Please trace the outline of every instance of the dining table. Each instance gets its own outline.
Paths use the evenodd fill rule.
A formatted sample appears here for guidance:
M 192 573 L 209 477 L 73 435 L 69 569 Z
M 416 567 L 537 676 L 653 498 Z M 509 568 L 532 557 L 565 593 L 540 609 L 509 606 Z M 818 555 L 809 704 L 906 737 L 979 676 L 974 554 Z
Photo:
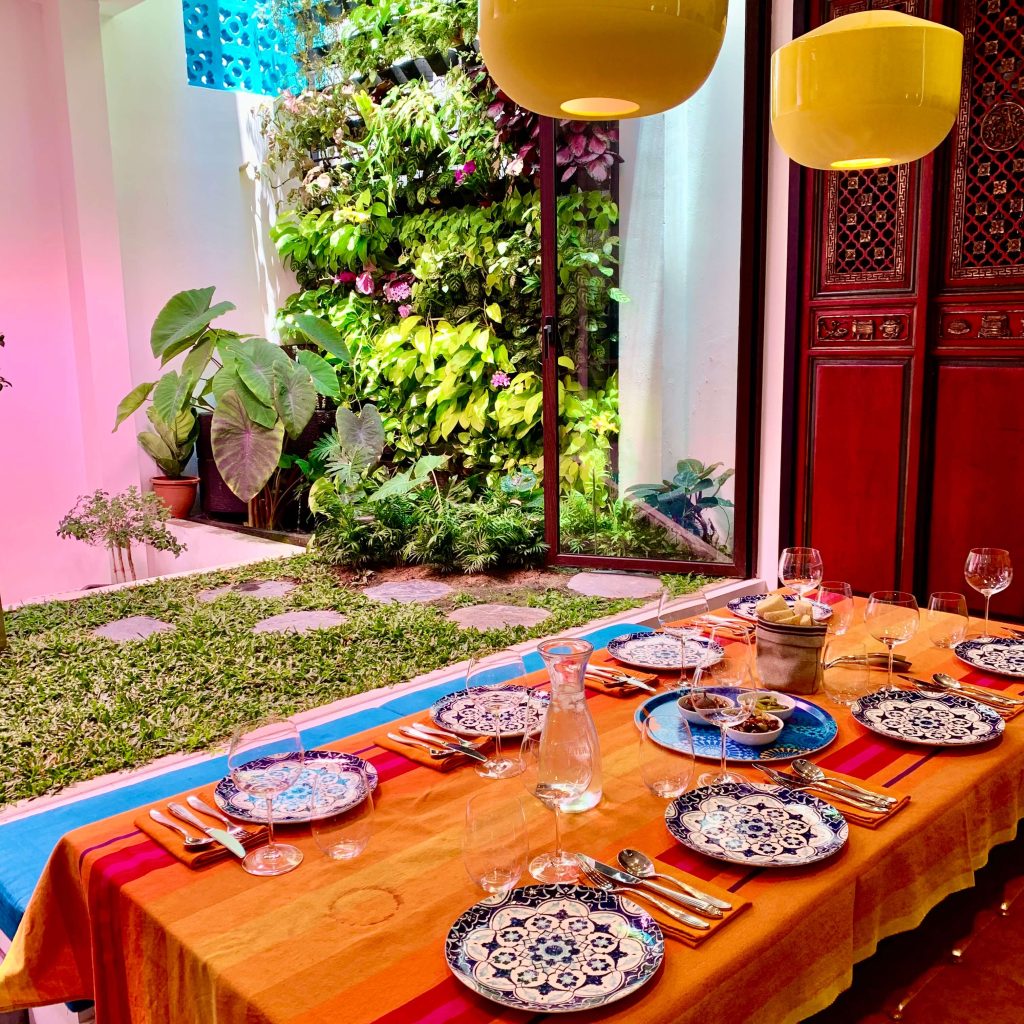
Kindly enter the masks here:
M 445 940 L 453 921 L 483 897 L 462 866 L 461 846 L 467 799 L 487 786 L 521 787 L 534 850 L 551 848 L 553 816 L 514 779 L 479 778 L 470 761 L 447 772 L 380 744 L 395 726 L 381 726 L 331 745 L 369 760 L 378 771 L 374 833 L 362 856 L 343 863 L 324 858 L 305 825 L 281 830 L 305 855 L 298 869 L 276 878 L 253 877 L 231 857 L 202 867 L 188 866 L 138 825 L 143 807 L 73 830 L 57 843 L 0 970 L 0 1011 L 85 999 L 95 1001 L 97 1024 L 476 1024 L 537 1021 L 553 1015 L 508 1009 L 474 992 L 452 974 L 445 959 Z M 641 780 L 636 709 L 650 694 L 636 689 L 587 693 L 601 748 L 604 798 L 589 812 L 564 816 L 564 845 L 609 863 L 627 846 L 648 853 L 659 868 L 728 894 L 738 909 L 702 943 L 687 943 L 667 933 L 663 963 L 648 983 L 618 1002 L 574 1014 L 576 1020 L 659 1024 L 785 1024 L 802 1020 L 830 1004 L 851 983 L 853 968 L 892 934 L 915 928 L 946 895 L 970 886 L 994 846 L 1012 840 L 1024 811 L 1024 715 L 1008 721 L 999 739 L 973 748 L 910 745 L 869 731 L 821 692 L 806 698 L 834 715 L 839 729 L 829 747 L 811 756 L 816 765 L 909 801 L 875 828 L 850 822 L 848 841 L 836 855 L 808 866 L 773 869 L 728 864 L 681 846 L 665 828 L 666 800 L 651 794 Z M 901 648 L 917 678 L 940 671 L 1002 693 L 1018 695 L 1024 681 L 976 671 L 919 635 Z M 856 599 L 856 621 L 846 639 L 872 645 L 863 623 L 863 600 Z M 751 783 L 767 781 L 750 767 L 739 767 Z M 883 686 L 886 672 L 871 670 L 873 686 Z M 593 661 L 612 663 L 604 650 Z

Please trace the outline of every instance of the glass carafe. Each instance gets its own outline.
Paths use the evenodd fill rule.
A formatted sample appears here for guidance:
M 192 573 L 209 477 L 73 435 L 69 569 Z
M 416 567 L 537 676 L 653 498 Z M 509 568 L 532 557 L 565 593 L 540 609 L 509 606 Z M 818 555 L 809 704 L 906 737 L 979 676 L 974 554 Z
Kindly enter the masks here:
M 591 752 L 592 773 L 590 785 L 583 795 L 563 805 L 562 810 L 572 813 L 585 811 L 597 806 L 602 796 L 601 756 L 597 730 L 585 698 L 584 681 L 587 664 L 593 652 L 593 646 L 584 640 L 555 638 L 539 644 L 538 650 L 545 663 L 551 681 L 551 697 L 541 736 L 541 750 L 547 737 L 567 735 L 577 740 L 584 738 Z

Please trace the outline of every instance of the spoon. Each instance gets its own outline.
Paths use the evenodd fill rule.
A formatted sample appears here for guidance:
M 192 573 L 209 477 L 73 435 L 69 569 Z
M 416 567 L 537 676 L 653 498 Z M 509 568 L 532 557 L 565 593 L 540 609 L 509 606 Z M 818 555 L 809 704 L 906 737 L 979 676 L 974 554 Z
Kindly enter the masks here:
M 149 813 L 151 819 L 161 824 L 182 836 L 184 841 L 184 846 L 189 849 L 196 849 L 210 846 L 215 841 L 209 837 L 198 838 L 194 837 L 183 828 L 179 826 L 155 809 L 151 809 Z
M 649 879 L 658 878 L 666 880 L 674 884 L 693 898 L 702 900 L 721 910 L 727 910 L 732 908 L 731 904 L 716 898 L 693 887 L 672 876 L 657 872 L 651 859 L 640 851 L 630 848 L 626 848 L 618 853 L 617 858 L 619 863 L 624 869 L 641 878 Z
M 845 781 L 827 776 L 820 768 L 807 760 L 801 758 L 794 761 L 792 766 L 799 776 L 809 781 L 818 782 L 826 782 L 833 786 L 858 795 L 869 801 L 883 805 L 890 805 L 897 802 L 895 798 L 874 792 Z

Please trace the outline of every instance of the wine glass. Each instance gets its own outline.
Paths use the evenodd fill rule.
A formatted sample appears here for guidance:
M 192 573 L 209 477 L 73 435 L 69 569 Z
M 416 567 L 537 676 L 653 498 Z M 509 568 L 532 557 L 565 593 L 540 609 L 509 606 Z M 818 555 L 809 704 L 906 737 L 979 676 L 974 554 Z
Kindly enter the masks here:
M 653 795 L 667 799 L 674 799 L 686 791 L 692 779 L 694 768 L 694 754 L 692 736 L 689 726 L 675 704 L 661 713 L 671 717 L 661 718 L 648 713 L 641 724 L 639 744 L 639 761 L 641 778 L 645 786 Z
M 311 793 L 311 831 L 314 839 L 325 856 L 335 860 L 350 860 L 360 855 L 368 844 L 373 832 L 374 806 L 371 783 L 364 769 L 336 761 L 316 761 L 311 767 L 314 775 Z M 344 809 L 338 809 L 340 803 Z
M 843 653 L 852 660 L 842 662 L 825 670 L 823 677 L 823 689 L 830 700 L 840 706 L 848 707 L 870 690 L 870 671 L 867 660 L 867 647 L 862 644 L 855 644 Z
M 783 585 L 795 591 L 800 598 L 806 598 L 823 580 L 823 560 L 817 548 L 797 546 L 784 549 L 780 557 L 779 566 L 779 577 Z
M 471 660 L 467 672 L 467 687 L 470 692 L 478 696 L 493 721 L 495 732 L 495 753 L 484 762 L 477 762 L 476 771 L 482 777 L 496 779 L 507 778 L 520 774 L 522 767 L 520 760 L 502 753 L 501 715 L 509 709 L 508 693 L 503 691 L 508 683 L 521 683 L 527 672 L 521 657 L 506 654 L 481 661 Z
M 831 614 L 825 622 L 827 633 L 826 645 L 822 653 L 822 661 L 826 663 L 828 648 L 834 638 L 845 635 L 852 623 L 854 611 L 853 593 L 849 583 L 838 581 L 823 581 L 819 587 L 817 600 L 830 608 Z
M 924 626 L 926 634 L 934 646 L 946 649 L 951 648 L 966 637 L 969 624 L 969 613 L 965 596 L 956 592 L 937 592 L 930 595 L 927 610 L 924 614 Z
M 966 561 L 964 570 L 966 582 L 975 590 L 985 597 L 985 619 L 983 639 L 991 639 L 989 628 L 989 609 L 991 597 L 1007 588 L 1012 581 L 1013 571 L 1009 553 L 1006 549 L 980 547 L 971 549 Z
M 519 797 L 510 797 L 504 787 L 488 787 L 483 791 L 476 794 L 467 801 L 462 848 L 464 865 L 470 878 L 486 892 L 493 895 L 507 893 L 516 885 L 525 870 L 529 854 L 529 842 L 525 813 Z
M 755 694 L 754 649 L 749 636 L 727 637 L 712 631 L 711 644 L 717 643 L 722 649 L 721 659 L 711 662 L 717 656 L 710 650 L 695 673 L 695 681 L 706 685 L 692 687 L 688 692 L 690 706 L 707 723 L 718 728 L 720 732 L 720 771 L 703 773 L 697 780 L 700 787 L 729 783 L 744 783 L 744 778 L 728 771 L 726 728 L 737 725 L 750 715 L 750 707 L 742 698 L 746 695 Z
M 871 594 L 865 612 L 865 621 L 872 637 L 886 646 L 888 653 L 888 676 L 887 687 L 891 689 L 893 685 L 893 652 L 895 647 L 909 641 L 917 632 L 919 625 L 919 611 L 916 599 L 912 594 L 892 591 L 879 591 Z
M 243 869 L 254 875 L 279 875 L 292 870 L 300 864 L 303 858 L 302 851 L 292 845 L 275 843 L 273 825 L 273 796 L 290 788 L 300 779 L 304 765 L 304 752 L 300 734 L 293 723 L 285 719 L 273 718 L 258 726 L 240 729 L 231 738 L 228 761 L 231 779 L 239 790 L 266 801 L 268 836 L 267 845 L 250 851 L 242 862 Z
M 693 621 L 693 617 L 697 617 L 709 614 L 709 605 L 706 597 L 701 590 L 687 596 L 689 617 L 680 621 L 680 612 L 669 607 L 674 599 L 671 593 L 666 588 L 661 594 L 658 611 L 658 620 L 661 631 L 677 640 L 680 648 L 680 667 L 677 688 L 681 688 L 684 684 L 686 669 L 686 641 L 698 638 L 703 634 L 705 627 Z
M 524 733 L 521 750 L 522 782 L 527 791 L 555 813 L 555 850 L 535 857 L 529 865 L 530 874 L 541 883 L 572 882 L 580 874 L 576 857 L 562 850 L 561 814 L 572 802 L 583 795 L 590 784 L 592 772 L 591 749 L 586 738 L 567 733 L 538 731 Z M 540 711 L 530 715 L 528 720 L 539 720 Z

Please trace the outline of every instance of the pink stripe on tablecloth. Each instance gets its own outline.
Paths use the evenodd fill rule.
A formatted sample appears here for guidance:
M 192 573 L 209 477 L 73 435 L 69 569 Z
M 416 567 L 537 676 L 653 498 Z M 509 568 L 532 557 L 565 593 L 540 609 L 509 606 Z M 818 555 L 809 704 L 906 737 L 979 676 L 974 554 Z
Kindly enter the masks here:
M 969 670 L 961 677 L 961 681 L 999 691 L 1005 690 L 1011 685 L 1012 681 L 1008 679 L 998 678 L 984 673 L 977 670 Z
M 838 771 L 862 779 L 867 779 L 882 770 L 905 753 L 906 749 L 879 737 L 871 735 L 861 737 L 826 755 L 816 762 L 824 770 Z
M 379 783 L 389 781 L 417 768 L 422 767 L 419 763 L 392 751 L 383 750 L 383 752 L 367 759 L 377 769 Z
M 710 881 L 723 872 L 723 866 L 678 844 L 675 844 L 657 855 L 657 859 L 689 873 L 706 881 Z

